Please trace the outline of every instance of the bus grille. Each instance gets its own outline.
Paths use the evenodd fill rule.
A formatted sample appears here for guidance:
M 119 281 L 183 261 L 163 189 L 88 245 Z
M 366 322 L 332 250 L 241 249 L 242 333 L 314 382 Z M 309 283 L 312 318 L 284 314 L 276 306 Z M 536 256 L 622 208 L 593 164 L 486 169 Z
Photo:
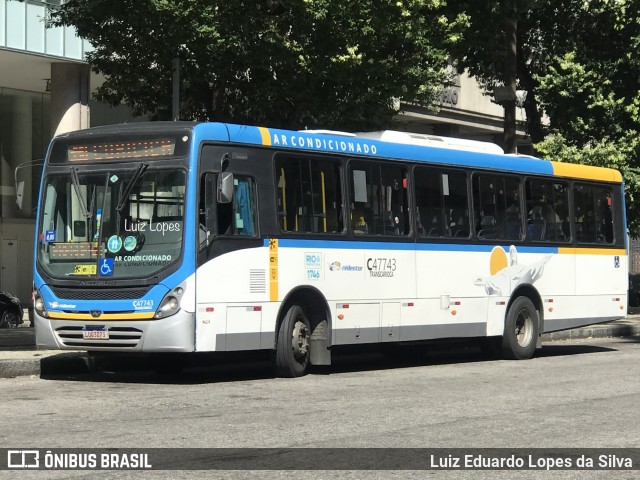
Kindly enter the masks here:
M 108 327 L 109 336 L 109 340 L 87 340 L 83 339 L 82 326 L 62 326 L 55 330 L 58 337 L 62 344 L 69 347 L 79 347 L 86 348 L 105 347 L 132 348 L 136 347 L 143 335 L 143 331 L 139 329 L 131 327 Z
M 121 288 L 115 289 L 73 289 L 67 288 L 51 287 L 51 289 L 58 298 L 64 299 L 87 300 L 121 300 L 141 298 L 146 294 L 148 290 L 147 288 L 141 289 L 140 288 L 132 289 Z

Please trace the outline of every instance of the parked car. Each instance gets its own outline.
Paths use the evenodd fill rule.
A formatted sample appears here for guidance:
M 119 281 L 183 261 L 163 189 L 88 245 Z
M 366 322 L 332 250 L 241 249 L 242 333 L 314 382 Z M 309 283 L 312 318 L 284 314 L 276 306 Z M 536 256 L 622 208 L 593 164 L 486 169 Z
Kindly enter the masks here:
M 19 299 L 8 292 L 0 291 L 0 328 L 14 328 L 23 323 L 23 311 Z

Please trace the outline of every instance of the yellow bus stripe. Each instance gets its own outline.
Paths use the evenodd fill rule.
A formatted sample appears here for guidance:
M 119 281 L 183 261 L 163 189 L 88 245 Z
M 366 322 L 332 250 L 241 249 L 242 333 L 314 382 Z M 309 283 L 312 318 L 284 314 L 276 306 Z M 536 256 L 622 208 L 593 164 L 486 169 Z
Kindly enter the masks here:
M 582 179 L 622 183 L 622 175 L 616 170 L 601 167 L 597 167 L 577 164 L 572 164 L 555 162 L 551 162 L 554 171 L 554 175 L 558 176 Z
M 626 256 L 626 249 L 595 248 L 589 248 L 561 247 L 557 250 L 559 254 L 566 254 L 589 255 L 609 255 Z
M 271 146 L 271 138 L 270 133 L 268 129 L 264 127 L 258 127 L 259 130 L 261 135 L 262 140 L 262 144 L 266 146 Z
M 103 314 L 98 317 L 94 317 L 90 314 L 82 314 L 59 312 L 49 312 L 47 317 L 54 319 L 84 320 L 93 320 L 97 321 L 108 320 L 137 320 L 150 319 L 154 317 L 154 312 L 137 313 L 107 314 Z
M 269 280 L 270 288 L 269 292 L 271 301 L 278 301 L 278 278 L 279 274 L 278 267 L 278 239 L 269 239 Z

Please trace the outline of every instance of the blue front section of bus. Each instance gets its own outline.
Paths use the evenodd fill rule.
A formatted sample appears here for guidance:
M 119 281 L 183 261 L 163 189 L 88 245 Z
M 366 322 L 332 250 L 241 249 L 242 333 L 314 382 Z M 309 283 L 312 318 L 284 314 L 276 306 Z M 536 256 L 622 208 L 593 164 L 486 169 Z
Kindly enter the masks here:
M 126 318 L 126 314 L 134 313 L 155 313 L 165 295 L 169 292 L 169 288 L 162 284 L 159 284 L 153 287 L 141 298 L 129 299 L 107 300 L 91 300 L 69 299 L 57 297 L 50 287 L 46 284 L 42 283 L 38 288 L 43 299 L 46 310 L 52 314 L 75 312 L 98 312 L 106 314 L 123 312 L 123 319 Z M 117 291 L 117 288 L 111 287 L 109 287 Z
M 180 309 L 178 313 L 162 318 L 153 318 L 156 311 L 167 294 L 179 286 L 184 287 L 194 276 L 197 250 L 196 239 L 198 167 L 197 161 L 201 144 L 204 140 L 227 141 L 229 137 L 227 127 L 222 124 L 202 124 L 193 130 L 189 158 L 188 181 L 186 191 L 183 247 L 181 263 L 175 271 L 159 281 L 157 285 L 149 287 L 147 292 L 139 298 L 125 298 L 109 300 L 94 300 L 61 298 L 57 296 L 34 267 L 34 285 L 40 294 L 48 315 L 44 318 L 35 313 L 37 344 L 45 348 L 76 348 L 102 350 L 123 350 L 118 347 L 110 347 L 108 342 L 66 342 L 61 333 L 82 328 L 104 327 L 109 330 L 127 329 L 140 331 L 140 342 L 129 350 L 180 351 L 193 351 L 195 343 L 195 312 Z M 112 282 L 102 281 L 100 291 L 109 297 L 108 291 L 118 292 L 117 280 Z M 190 296 L 188 303 L 192 308 L 195 304 L 195 287 L 185 290 L 185 297 Z M 39 233 L 36 228 L 34 259 L 34 266 L 37 265 L 37 247 L 39 240 Z

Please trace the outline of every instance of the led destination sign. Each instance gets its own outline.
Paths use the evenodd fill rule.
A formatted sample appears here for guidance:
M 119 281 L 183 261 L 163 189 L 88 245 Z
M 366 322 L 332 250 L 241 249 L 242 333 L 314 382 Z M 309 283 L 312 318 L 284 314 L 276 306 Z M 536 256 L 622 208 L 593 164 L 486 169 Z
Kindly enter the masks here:
M 111 160 L 168 156 L 173 156 L 175 151 L 175 141 L 172 139 L 156 139 L 154 140 L 118 142 L 104 142 L 93 144 L 80 144 L 70 145 L 67 149 L 68 161 L 88 161 Z
M 101 135 L 78 133 L 68 137 L 60 137 L 54 139 L 48 163 L 55 164 L 62 164 L 69 163 L 73 164 L 86 163 L 130 161 L 153 159 L 165 159 L 187 156 L 190 144 L 190 135 L 188 131 L 178 131 L 169 133 L 154 133 L 150 134 L 133 132 L 127 135 Z

